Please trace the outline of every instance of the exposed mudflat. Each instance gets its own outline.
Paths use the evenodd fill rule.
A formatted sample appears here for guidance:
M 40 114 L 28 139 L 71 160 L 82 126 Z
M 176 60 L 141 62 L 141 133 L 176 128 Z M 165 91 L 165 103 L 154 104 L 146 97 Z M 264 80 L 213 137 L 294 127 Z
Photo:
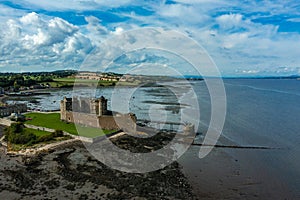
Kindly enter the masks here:
M 51 152 L 45 153 L 32 157 L 12 157 L 6 156 L 1 150 L 0 173 L 0 199 L 195 199 L 190 185 L 181 170 L 181 166 L 176 162 L 163 169 L 153 172 L 142 174 L 121 172 L 110 168 L 95 159 L 85 148 L 81 142 L 72 143 L 61 146 Z M 118 138 L 113 142 L 128 145 L 128 139 L 124 135 L 123 138 Z M 126 143 L 121 141 L 125 139 Z

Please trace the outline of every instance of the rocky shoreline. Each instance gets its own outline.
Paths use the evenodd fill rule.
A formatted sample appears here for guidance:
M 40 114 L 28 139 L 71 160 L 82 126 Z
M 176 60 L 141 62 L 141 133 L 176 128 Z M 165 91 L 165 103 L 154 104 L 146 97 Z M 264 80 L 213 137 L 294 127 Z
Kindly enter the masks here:
M 176 162 L 160 170 L 143 174 L 133 173 L 126 173 L 111 169 L 94 158 L 80 141 L 62 145 L 47 152 L 42 152 L 35 156 L 22 156 L 10 157 L 1 152 L 0 173 L 0 198 L 3 199 L 196 199 L 191 187 L 182 171 L 182 167 Z M 115 138 L 113 142 L 122 146 L 122 148 L 128 149 L 128 143 L 135 145 L 137 143 L 131 139 L 126 135 Z M 167 136 L 163 134 L 161 138 L 174 137 L 171 135 Z M 136 148 L 142 148 L 139 144 Z M 162 145 L 161 140 L 157 139 Z

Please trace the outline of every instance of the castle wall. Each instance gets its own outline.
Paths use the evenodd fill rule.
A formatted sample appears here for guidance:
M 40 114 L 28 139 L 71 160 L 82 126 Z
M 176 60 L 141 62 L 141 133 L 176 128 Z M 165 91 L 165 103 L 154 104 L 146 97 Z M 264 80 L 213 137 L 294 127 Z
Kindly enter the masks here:
M 87 126 L 100 128 L 110 130 L 117 130 L 121 129 L 126 130 L 135 130 L 135 126 L 136 119 L 134 115 L 128 114 L 118 114 L 114 117 L 107 109 L 107 100 L 102 96 L 100 99 L 93 100 L 82 98 L 79 100 L 76 98 L 73 99 L 69 98 L 64 98 L 60 104 L 60 108 L 61 120 L 68 122 L 73 123 L 79 124 Z M 72 102 L 74 106 L 72 110 Z
M 116 122 L 120 128 L 121 129 L 126 132 L 127 131 L 131 132 L 136 130 L 136 119 L 135 115 L 129 114 L 117 114 L 115 117 Z
M 63 100 L 60 102 L 60 119 L 64 121 L 67 121 L 66 112 L 65 104 Z
M 113 116 L 100 116 L 99 119 L 99 124 L 102 129 L 113 130 L 118 130 L 119 128 Z
M 99 116 L 92 114 L 65 111 L 65 117 L 64 121 L 88 126 L 93 127 L 109 130 L 118 130 L 121 128 L 125 129 L 132 130 L 132 128 L 135 128 L 135 119 L 128 115 L 111 116 L 107 115 Z M 117 126 L 120 125 L 121 127 Z
M 98 121 L 98 117 L 96 115 L 92 114 L 83 113 L 75 112 L 68 112 L 67 110 L 66 114 L 66 118 L 65 121 L 74 123 L 88 126 L 95 127 L 99 127 Z

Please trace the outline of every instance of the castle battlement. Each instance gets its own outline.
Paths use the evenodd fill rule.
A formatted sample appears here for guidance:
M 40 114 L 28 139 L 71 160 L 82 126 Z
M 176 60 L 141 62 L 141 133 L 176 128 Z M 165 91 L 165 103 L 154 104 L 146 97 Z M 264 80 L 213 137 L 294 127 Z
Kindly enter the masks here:
M 72 112 L 87 113 L 91 114 L 95 114 L 99 116 L 108 115 L 112 115 L 111 112 L 112 111 L 108 111 L 107 106 L 107 99 L 102 96 L 99 98 L 93 99 L 85 98 L 79 97 L 81 98 L 76 97 L 70 98 L 63 97 L 65 98 L 60 102 L 60 108 L 61 112 L 67 111 Z
M 64 98 L 60 103 L 60 120 L 64 121 L 84 125 L 94 127 L 98 127 L 104 129 L 116 130 L 121 129 L 135 129 L 136 124 L 136 118 L 134 114 L 130 113 L 126 114 L 122 114 L 118 113 L 115 117 L 111 111 L 107 109 L 107 99 L 102 96 L 99 98 L 94 99 L 84 98 L 76 98 L 78 97 L 68 98 L 64 97 Z

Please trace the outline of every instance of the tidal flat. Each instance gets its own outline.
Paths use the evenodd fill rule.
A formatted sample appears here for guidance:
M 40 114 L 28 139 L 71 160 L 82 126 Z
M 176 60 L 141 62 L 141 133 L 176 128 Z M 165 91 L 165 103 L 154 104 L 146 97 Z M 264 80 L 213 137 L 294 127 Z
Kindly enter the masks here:
M 22 156 L 10 157 L 1 152 L 0 173 L 0 199 L 158 199 L 196 199 L 191 187 L 187 179 L 182 172 L 182 167 L 176 162 L 162 169 L 153 172 L 145 173 L 127 173 L 111 169 L 93 157 L 87 150 L 80 140 L 76 142 L 64 145 L 52 150 L 34 156 L 26 157 Z M 124 144 L 121 140 L 125 139 L 128 143 L 128 138 L 125 137 L 114 139 L 114 143 Z

